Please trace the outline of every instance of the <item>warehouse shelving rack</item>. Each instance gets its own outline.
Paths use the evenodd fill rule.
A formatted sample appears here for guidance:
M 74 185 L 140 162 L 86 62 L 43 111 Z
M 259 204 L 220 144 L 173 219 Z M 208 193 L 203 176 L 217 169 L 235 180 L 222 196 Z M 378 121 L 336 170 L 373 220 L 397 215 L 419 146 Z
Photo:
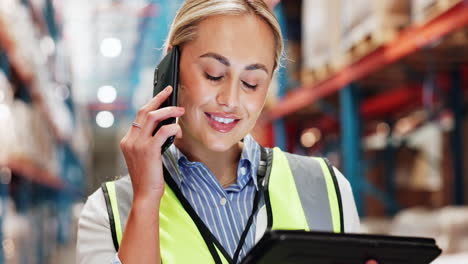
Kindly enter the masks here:
M 44 96 L 38 89 L 36 80 L 38 78 L 29 65 L 22 62 L 17 50 L 18 45 L 6 29 L 6 25 L 2 25 L 3 20 L 0 19 L 0 27 L 4 30 L 0 30 L 0 48 L 4 50 L 7 67 L 9 67 L 9 75 L 14 74 L 18 79 L 19 84 L 26 89 L 27 96 L 31 99 L 33 103 L 38 105 L 42 112 L 44 112 L 47 123 L 54 136 L 55 140 L 60 144 L 69 145 L 68 139 L 58 131 L 60 131 L 52 121 L 51 112 L 45 106 L 45 101 Z M 9 160 L 7 166 L 13 170 L 19 172 L 18 174 L 24 176 L 34 182 L 57 189 L 65 187 L 64 183 L 60 177 L 44 169 L 39 167 L 27 158 L 17 159 Z M 23 1 L 24 4 L 31 9 L 30 12 L 35 21 L 37 27 L 41 28 L 42 31 L 46 31 L 52 39 L 56 40 L 61 37 L 56 25 L 53 6 L 51 1 L 46 1 L 43 14 L 38 13 L 39 11 L 30 6 L 29 1 Z
M 0 164 L 0 175 L 2 179 L 0 184 L 2 209 L 0 215 L 0 227 L 4 225 L 6 198 L 13 195 L 16 203 L 17 211 L 28 217 L 32 217 L 31 222 L 38 222 L 35 224 L 57 223 L 56 237 L 53 242 L 66 243 L 71 230 L 69 224 L 64 221 L 63 212 L 70 212 L 70 207 L 73 201 L 82 197 L 84 190 L 83 178 L 86 170 L 86 165 L 72 145 L 70 138 L 63 134 L 53 121 L 53 114 L 47 107 L 47 101 L 38 86 L 39 73 L 35 72 L 18 54 L 21 47 L 10 33 L 4 19 L 0 18 L 0 59 L 1 69 L 9 80 L 13 81 L 22 94 L 21 99 L 27 103 L 35 105 L 43 113 L 48 129 L 53 135 L 54 149 L 57 153 L 59 167 L 57 171 L 51 171 L 47 168 L 35 162 L 30 158 L 25 156 L 7 158 L 6 164 Z M 47 0 L 39 7 L 34 5 L 28 0 L 21 0 L 21 5 L 27 9 L 33 23 L 33 27 L 37 28 L 42 37 L 49 36 L 56 44 L 61 38 L 61 30 L 56 21 L 57 10 L 54 10 L 53 1 Z M 35 235 L 30 233 L 31 241 L 38 242 L 27 252 L 17 252 L 21 258 L 20 263 L 32 263 L 31 258 L 36 263 L 48 263 L 48 255 L 53 249 L 54 244 L 43 246 L 45 231 L 38 225 Z M 0 239 L 4 243 L 0 243 L 0 263 L 6 263 L 4 233 L 0 232 Z M 76 107 L 70 98 L 62 103 L 73 115 Z M 54 212 L 58 215 L 52 219 L 45 212 Z M 80 122 L 74 115 L 70 122 Z M 9 179 L 8 184 L 4 183 L 4 177 Z M 25 257 L 31 254 L 35 256 Z M 17 247 L 17 251 L 22 249 Z
M 354 189 L 356 202 L 361 216 L 364 212 L 362 192 L 368 184 L 364 178 L 361 166 L 360 131 L 359 102 L 356 90 L 358 89 L 356 82 L 380 71 L 386 67 L 429 47 L 443 37 L 453 32 L 466 28 L 468 24 L 468 1 L 462 1 L 454 6 L 430 20 L 425 24 L 413 26 L 403 31 L 391 42 L 382 46 L 355 62 L 343 68 L 321 82 L 310 85 L 305 85 L 291 91 L 265 114 L 265 118 L 275 122 L 288 115 L 292 114 L 321 99 L 339 92 L 341 107 L 341 120 L 343 164 L 344 172 Z M 463 101 L 461 76 L 462 72 L 461 67 L 456 66 L 452 71 L 451 81 L 452 105 L 455 118 L 455 126 L 452 141 L 453 150 L 457 157 L 454 161 L 455 175 L 453 190 L 454 194 L 453 200 L 455 204 L 462 204 L 464 200 L 463 189 L 464 184 L 463 177 L 463 166 L 461 145 L 462 139 L 462 107 Z M 274 134 L 284 134 L 284 127 L 275 126 Z

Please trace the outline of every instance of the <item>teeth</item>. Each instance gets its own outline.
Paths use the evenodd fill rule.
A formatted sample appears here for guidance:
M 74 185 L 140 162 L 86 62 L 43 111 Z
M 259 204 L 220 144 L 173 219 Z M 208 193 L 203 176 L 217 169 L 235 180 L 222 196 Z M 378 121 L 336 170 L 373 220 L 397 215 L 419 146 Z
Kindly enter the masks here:
M 226 124 L 232 123 L 235 119 L 225 118 L 218 117 L 211 115 L 209 116 L 215 120 L 215 121 Z

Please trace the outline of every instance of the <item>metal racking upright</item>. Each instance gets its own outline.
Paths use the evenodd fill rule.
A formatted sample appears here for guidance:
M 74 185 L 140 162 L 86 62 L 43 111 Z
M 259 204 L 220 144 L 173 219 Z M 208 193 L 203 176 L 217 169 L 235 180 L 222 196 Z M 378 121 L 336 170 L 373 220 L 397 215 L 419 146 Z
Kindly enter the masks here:
M 431 19 L 424 24 L 414 25 L 402 31 L 394 40 L 381 46 L 365 56 L 332 74 L 325 80 L 309 85 L 302 86 L 290 92 L 266 113 L 266 117 L 273 121 L 295 113 L 328 96 L 334 96 L 338 93 L 341 109 L 340 115 L 341 123 L 343 169 L 354 190 L 359 211 L 361 215 L 365 214 L 363 192 L 369 192 L 369 185 L 363 174 L 363 160 L 361 147 L 362 122 L 363 108 L 372 109 L 371 104 L 364 105 L 359 99 L 359 82 L 371 78 L 384 72 L 389 67 L 404 65 L 415 60 L 425 62 L 428 66 L 418 72 L 424 75 L 424 79 L 429 79 L 432 85 L 443 77 L 434 74 L 430 67 L 435 65 L 440 67 L 439 62 L 435 63 L 427 60 L 427 52 L 436 52 L 438 46 L 444 38 L 454 32 L 461 31 L 465 34 L 468 23 L 468 1 L 459 1 L 459 3 Z M 464 186 L 463 159 L 462 143 L 463 139 L 463 129 L 462 122 L 464 114 L 463 109 L 464 104 L 463 97 L 463 62 L 466 66 L 466 47 L 457 50 L 463 54 L 458 54 L 453 61 L 448 61 L 446 57 L 441 64 L 449 69 L 450 74 L 449 81 L 445 81 L 445 86 L 450 86 L 448 93 L 452 101 L 449 105 L 454 115 L 454 128 L 451 135 L 452 149 L 454 154 L 453 167 L 454 182 L 452 186 L 454 204 L 464 204 L 463 190 Z M 420 87 L 415 89 L 412 82 L 406 79 L 406 83 L 395 83 L 395 85 L 407 86 L 403 93 L 403 97 L 410 98 L 409 94 L 418 89 L 428 89 Z M 395 194 L 390 185 L 387 193 L 381 195 L 386 204 L 387 208 L 394 208 L 390 201 L 394 199 Z M 390 100 L 383 91 L 378 91 L 382 98 L 372 105 L 384 104 Z M 388 175 L 387 183 L 392 183 L 391 175 Z M 399 111 L 394 105 L 393 111 Z M 393 99 L 399 96 L 395 93 Z M 442 56 L 447 55 L 441 51 Z

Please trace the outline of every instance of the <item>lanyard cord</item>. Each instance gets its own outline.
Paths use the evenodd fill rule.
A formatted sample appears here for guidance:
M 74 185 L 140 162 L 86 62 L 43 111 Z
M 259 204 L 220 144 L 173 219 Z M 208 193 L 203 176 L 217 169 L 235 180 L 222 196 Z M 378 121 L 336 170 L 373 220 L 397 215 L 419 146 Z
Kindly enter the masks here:
M 256 191 L 252 212 L 249 218 L 245 228 L 243 232 L 239 241 L 238 246 L 233 257 L 233 263 L 237 263 L 239 256 L 245 242 L 248 233 L 253 222 L 254 216 L 257 210 L 258 206 L 258 201 L 260 196 L 260 192 Z
M 253 221 L 253 220 L 258 208 L 260 195 L 264 192 L 263 181 L 266 173 L 266 169 L 269 164 L 267 164 L 268 160 L 268 152 L 264 147 L 260 147 L 261 149 L 261 158 L 259 166 L 257 172 L 257 184 L 260 185 L 259 189 L 260 190 L 256 192 L 253 204 L 252 212 L 249 218 L 245 228 L 243 232 L 239 241 L 238 246 L 233 257 L 233 262 L 234 264 L 238 262 L 238 259 Z
M 229 263 L 237 263 L 241 250 L 245 242 L 248 233 L 253 222 L 254 216 L 258 208 L 260 194 L 263 193 L 264 188 L 262 183 L 269 165 L 271 161 L 268 157 L 271 153 L 261 146 L 261 158 L 257 173 L 257 184 L 260 184 L 259 191 L 256 190 L 252 211 L 245 228 L 242 234 L 234 255 L 232 259 L 224 248 L 203 222 L 180 190 L 167 169 L 163 166 L 164 177 L 166 182 L 173 191 L 185 210 L 193 220 L 204 240 L 216 264 L 221 264 L 222 262 L 215 247 L 215 245 L 224 256 Z

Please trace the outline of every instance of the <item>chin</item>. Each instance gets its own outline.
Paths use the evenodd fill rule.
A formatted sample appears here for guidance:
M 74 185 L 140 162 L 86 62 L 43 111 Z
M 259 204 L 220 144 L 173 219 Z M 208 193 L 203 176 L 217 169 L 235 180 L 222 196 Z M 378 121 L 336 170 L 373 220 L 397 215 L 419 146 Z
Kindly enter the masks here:
M 220 135 L 214 135 L 210 133 L 208 133 L 203 136 L 202 141 L 201 143 L 208 149 L 215 152 L 223 152 L 227 151 L 238 144 L 238 142 L 242 139 L 236 140 L 234 139 L 238 137 L 235 137 L 228 134 Z

